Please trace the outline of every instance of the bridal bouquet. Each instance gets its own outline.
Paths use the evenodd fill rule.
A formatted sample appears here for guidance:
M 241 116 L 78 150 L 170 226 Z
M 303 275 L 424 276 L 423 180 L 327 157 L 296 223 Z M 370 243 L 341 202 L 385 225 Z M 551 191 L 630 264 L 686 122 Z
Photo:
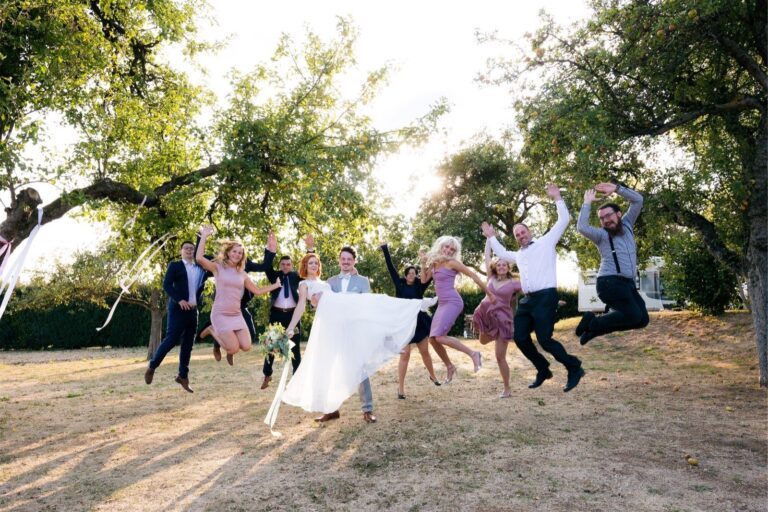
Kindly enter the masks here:
M 275 354 L 282 359 L 289 359 L 294 356 L 290 350 L 295 344 L 289 339 L 283 326 L 277 323 L 274 323 L 267 326 L 266 330 L 259 336 L 260 348 L 263 355 Z

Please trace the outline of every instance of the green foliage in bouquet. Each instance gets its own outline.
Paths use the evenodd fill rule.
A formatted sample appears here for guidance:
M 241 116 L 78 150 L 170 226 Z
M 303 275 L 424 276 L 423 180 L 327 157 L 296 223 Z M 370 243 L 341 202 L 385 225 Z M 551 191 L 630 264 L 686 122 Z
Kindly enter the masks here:
M 284 327 L 278 323 L 274 323 L 269 325 L 263 333 L 259 336 L 260 350 L 265 357 L 270 354 L 274 354 L 283 359 L 289 359 L 293 357 L 291 349 L 294 344 L 288 337 Z

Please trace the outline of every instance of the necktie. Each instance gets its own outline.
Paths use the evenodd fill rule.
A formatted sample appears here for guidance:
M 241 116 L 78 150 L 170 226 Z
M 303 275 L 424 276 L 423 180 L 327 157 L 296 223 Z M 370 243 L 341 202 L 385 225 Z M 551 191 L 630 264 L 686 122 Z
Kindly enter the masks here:
M 284 290 L 284 297 L 287 298 L 289 297 L 289 283 L 288 274 L 284 274 L 283 286 Z

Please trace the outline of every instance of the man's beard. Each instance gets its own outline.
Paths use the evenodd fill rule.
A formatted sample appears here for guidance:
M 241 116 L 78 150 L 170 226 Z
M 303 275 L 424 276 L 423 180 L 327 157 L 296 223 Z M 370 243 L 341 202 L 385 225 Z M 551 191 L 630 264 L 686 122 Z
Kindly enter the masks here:
M 604 228 L 611 236 L 615 237 L 620 235 L 623 234 L 623 225 L 620 221 L 612 228 L 604 227 Z

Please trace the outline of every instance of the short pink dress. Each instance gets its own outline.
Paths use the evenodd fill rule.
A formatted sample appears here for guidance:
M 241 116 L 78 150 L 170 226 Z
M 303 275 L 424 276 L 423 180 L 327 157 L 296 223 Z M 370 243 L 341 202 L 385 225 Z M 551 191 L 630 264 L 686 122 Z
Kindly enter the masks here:
M 217 270 L 215 279 L 216 291 L 210 318 L 213 328 L 217 333 L 247 329 L 241 310 L 240 305 L 244 290 L 244 284 L 247 274 L 243 271 L 230 266 L 225 266 L 216 262 Z
M 474 311 L 472 320 L 475 331 L 483 333 L 493 339 L 507 341 L 513 339 L 514 327 L 514 313 L 512 303 L 517 293 L 521 291 L 521 285 L 519 280 L 505 281 L 503 285 L 498 287 L 495 279 L 491 279 L 488 283 L 488 287 L 497 299 L 493 304 L 485 297 Z

